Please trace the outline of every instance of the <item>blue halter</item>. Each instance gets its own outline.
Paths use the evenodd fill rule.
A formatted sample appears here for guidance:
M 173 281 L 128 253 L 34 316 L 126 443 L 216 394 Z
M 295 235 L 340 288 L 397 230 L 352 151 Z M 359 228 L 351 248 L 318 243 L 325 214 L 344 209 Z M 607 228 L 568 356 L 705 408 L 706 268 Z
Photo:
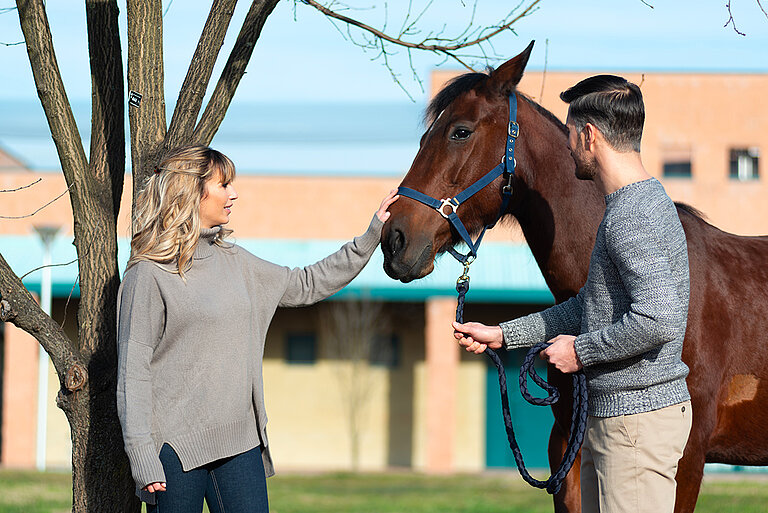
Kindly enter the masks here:
M 501 162 L 485 175 L 461 192 L 452 198 L 439 200 L 423 193 L 407 187 L 398 187 L 398 194 L 413 199 L 433 208 L 451 223 L 468 247 L 470 251 L 465 255 L 452 248 L 447 249 L 465 268 L 476 258 L 479 247 L 486 230 L 493 228 L 508 208 L 512 195 L 512 181 L 514 176 L 516 163 L 514 157 L 515 141 L 519 133 L 519 126 L 516 121 L 517 107 L 516 93 L 512 93 L 509 97 L 509 118 L 506 150 Z M 466 228 L 457 213 L 459 206 L 475 194 L 491 183 L 502 174 L 507 178 L 507 183 L 502 189 L 502 204 L 496 218 L 491 224 L 485 225 L 477 240 L 473 242 Z

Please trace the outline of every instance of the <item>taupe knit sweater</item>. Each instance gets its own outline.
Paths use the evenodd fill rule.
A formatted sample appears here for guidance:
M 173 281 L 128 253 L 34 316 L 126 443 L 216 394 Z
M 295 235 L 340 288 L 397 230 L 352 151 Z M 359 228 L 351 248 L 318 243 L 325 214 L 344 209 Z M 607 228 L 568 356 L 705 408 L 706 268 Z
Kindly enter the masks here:
M 588 380 L 589 415 L 607 417 L 651 411 L 690 399 L 685 380 L 689 368 L 680 360 L 686 326 L 689 297 L 689 271 L 686 238 L 675 207 L 658 181 L 652 178 L 628 185 L 606 196 L 606 210 L 598 231 L 590 262 L 587 282 L 575 297 L 544 311 L 501 324 L 506 348 L 528 347 L 561 334 L 576 335 L 575 348 Z
M 278 306 L 292 307 L 312 304 L 335 293 L 352 280 L 366 264 L 380 241 L 382 223 L 375 215 L 366 233 L 343 246 L 339 251 L 312 265 L 291 269 L 262 260 L 234 244 L 214 245 L 213 238 L 220 228 L 205 230 L 196 249 L 191 269 L 185 273 L 186 281 L 172 271 L 176 266 L 141 261 L 126 270 L 118 298 L 118 370 L 117 403 L 126 451 L 138 490 L 152 482 L 165 482 L 165 475 L 158 455 L 163 444 L 168 443 L 178 455 L 185 471 L 262 445 L 267 476 L 274 474 L 266 433 L 267 420 L 262 383 L 262 359 L 267 329 Z M 141 500 L 152 501 L 151 493 L 141 492 Z

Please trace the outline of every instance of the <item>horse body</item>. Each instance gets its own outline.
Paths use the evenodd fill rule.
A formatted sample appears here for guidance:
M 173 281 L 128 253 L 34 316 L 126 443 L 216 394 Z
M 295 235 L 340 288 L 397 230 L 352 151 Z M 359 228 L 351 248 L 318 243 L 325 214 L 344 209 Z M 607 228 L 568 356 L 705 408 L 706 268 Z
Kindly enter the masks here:
M 768 237 L 743 237 L 726 233 L 708 224 L 690 209 L 680 205 L 678 211 L 687 237 L 691 280 L 691 295 L 683 359 L 691 370 L 687 380 L 695 418 L 690 438 L 678 471 L 677 512 L 694 511 L 705 461 L 745 465 L 768 465 L 768 438 L 765 427 L 768 415 L 768 346 L 763 341 L 768 329 L 768 298 L 762 288 L 768 281 Z M 516 152 L 517 161 L 513 199 L 508 211 L 517 219 L 546 282 L 558 303 L 576 294 L 586 280 L 590 256 L 605 204 L 594 183 L 576 180 L 564 126 L 550 113 L 517 92 L 520 131 Z M 507 117 L 506 98 L 520 80 L 532 46 L 488 75 L 464 75 L 437 95 L 430 106 L 432 125 L 422 138 L 421 148 L 402 184 L 438 198 L 452 197 L 497 164 L 504 151 Z M 386 273 L 405 282 L 425 276 L 432 270 L 435 256 L 458 242 L 458 238 L 438 212 L 406 198 L 394 204 L 382 237 Z M 461 206 L 460 217 L 469 230 L 477 232 L 496 215 L 501 203 L 501 178 Z M 550 466 L 557 466 L 566 447 L 572 405 L 563 400 L 552 408 L 555 419 L 549 445 Z M 578 461 L 555 499 L 555 511 L 580 511 Z M 561 397 L 571 397 L 571 378 L 549 367 L 549 381 L 561 389 Z

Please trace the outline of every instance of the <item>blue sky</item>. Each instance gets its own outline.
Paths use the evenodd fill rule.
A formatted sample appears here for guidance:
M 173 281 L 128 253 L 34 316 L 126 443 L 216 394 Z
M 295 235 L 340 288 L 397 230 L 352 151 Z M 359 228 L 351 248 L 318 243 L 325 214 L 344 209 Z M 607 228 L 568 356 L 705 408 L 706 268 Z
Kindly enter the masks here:
M 306 173 L 399 176 L 410 166 L 421 133 L 420 112 L 428 96 L 412 76 L 407 54 L 400 49 L 390 60 L 408 94 L 397 85 L 382 62 L 345 39 L 327 18 L 312 8 L 290 0 L 282 0 L 268 19 L 232 105 L 212 145 L 230 155 L 243 173 Z M 659 71 L 768 72 L 768 21 L 755 0 L 732 0 L 734 17 L 743 37 L 724 25 L 728 18 L 725 0 L 646 0 L 653 8 L 640 0 L 540 0 L 536 12 L 515 24 L 515 30 L 495 39 L 494 49 L 502 57 L 493 66 L 520 52 L 533 38 L 537 41 L 528 68 L 604 72 Z M 0 47 L 0 145 L 34 170 L 55 171 L 60 166 L 36 93 L 24 45 Z M 90 113 L 90 82 L 83 2 L 48 0 L 47 7 L 59 64 L 86 148 Z M 166 103 L 172 109 L 209 8 L 210 0 L 175 0 L 165 4 L 164 24 Z M 424 34 L 445 29 L 446 36 L 461 33 L 473 13 L 473 0 L 434 0 L 419 24 Z M 344 12 L 377 27 L 387 24 L 388 32 L 401 26 L 410 0 L 347 0 L 347 5 L 358 8 Z M 12 0 L 0 0 L 0 42 L 12 43 L 23 39 Z M 494 25 L 506 16 L 515 1 L 477 0 L 476 25 Z M 444 68 L 461 69 L 456 65 L 430 53 L 414 53 L 413 66 L 427 88 L 430 71 L 442 62 Z M 218 77 L 250 3 L 244 0 L 238 5 L 210 89 Z M 125 0 L 120 0 L 121 30 L 125 42 Z M 427 5 L 429 0 L 411 0 L 415 14 Z
M 715 2 L 696 0 L 645 0 L 653 9 L 641 0 L 541 0 L 536 12 L 515 24 L 517 35 L 509 34 L 497 40 L 495 50 L 504 57 L 514 56 L 532 39 L 538 40 L 529 65 L 531 69 L 549 68 L 604 71 L 643 70 L 768 72 L 768 19 L 759 9 L 756 0 L 732 0 L 737 27 L 747 36 L 737 35 L 731 27 L 723 27 L 728 18 L 724 0 Z M 345 40 L 324 16 L 308 6 L 289 0 L 283 0 L 268 20 L 235 100 L 239 102 L 398 102 L 409 101 L 408 96 L 396 85 L 381 61 Z M 60 65 L 70 99 L 77 101 L 90 98 L 83 2 L 48 1 L 47 6 Z M 208 11 L 206 0 L 176 0 L 166 4 L 167 12 L 164 19 L 166 85 L 169 103 L 173 103 Z M 36 99 L 24 46 L 0 46 L 0 100 Z M 420 24 L 424 31 L 439 30 L 445 23 L 447 35 L 462 31 L 472 12 L 473 0 L 435 0 Z M 351 7 L 377 7 L 346 12 L 379 27 L 386 20 L 390 28 L 401 25 L 409 0 L 382 2 L 347 0 Z M 479 0 L 476 18 L 478 24 L 492 24 L 505 16 L 513 2 L 498 0 Z M 406 53 L 402 51 L 391 60 L 406 89 L 419 103 L 426 98 L 415 81 L 411 79 Z M 16 11 L 0 13 L 0 42 L 10 43 L 22 40 Z M 423 80 L 442 58 L 422 53 L 415 58 L 414 66 Z M 224 50 L 230 47 L 250 2 L 239 3 Z M 0 0 L 0 8 L 13 7 L 11 0 Z M 414 6 L 425 6 L 425 0 L 412 0 Z M 120 30 L 125 31 L 124 13 Z M 120 2 L 122 14 L 125 10 L 124 1 Z M 454 69 L 453 63 L 443 64 Z

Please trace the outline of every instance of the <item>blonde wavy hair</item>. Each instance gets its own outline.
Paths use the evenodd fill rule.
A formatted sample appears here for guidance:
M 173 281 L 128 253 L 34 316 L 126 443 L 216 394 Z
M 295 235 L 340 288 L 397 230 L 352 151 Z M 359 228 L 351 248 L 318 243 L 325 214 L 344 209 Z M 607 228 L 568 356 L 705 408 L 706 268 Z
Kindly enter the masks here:
M 160 263 L 177 263 L 175 271 L 184 279 L 184 273 L 191 268 L 194 252 L 201 234 L 200 203 L 205 195 L 205 182 L 210 179 L 219 179 L 223 183 L 231 182 L 235 177 L 235 167 L 232 161 L 223 154 L 206 146 L 197 145 L 181 147 L 168 151 L 147 181 L 136 199 L 132 222 L 131 254 L 127 267 L 145 260 Z M 223 239 L 233 232 L 222 228 L 213 240 L 216 245 L 223 245 Z

